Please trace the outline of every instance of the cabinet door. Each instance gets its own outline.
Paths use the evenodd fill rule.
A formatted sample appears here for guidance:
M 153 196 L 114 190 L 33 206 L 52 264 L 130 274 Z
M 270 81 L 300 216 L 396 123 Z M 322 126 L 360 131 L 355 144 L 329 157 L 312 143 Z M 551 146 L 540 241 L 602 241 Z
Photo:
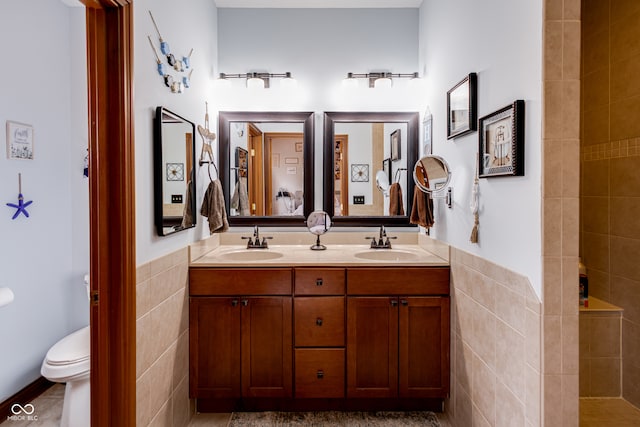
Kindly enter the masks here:
M 428 397 L 446 397 L 449 390 L 449 297 L 412 297 L 406 298 L 400 297 L 399 324 L 399 397 L 430 398 Z
M 398 388 L 398 299 L 394 297 L 349 297 L 347 303 L 347 397 L 396 397 Z
M 242 335 L 242 397 L 292 397 L 292 391 L 292 297 L 253 297 L 242 299 L 241 321 Z
M 240 318 L 241 312 L 238 298 L 218 297 L 198 297 L 190 299 L 190 329 L 189 333 L 190 345 L 190 398 L 231 398 L 240 396 Z

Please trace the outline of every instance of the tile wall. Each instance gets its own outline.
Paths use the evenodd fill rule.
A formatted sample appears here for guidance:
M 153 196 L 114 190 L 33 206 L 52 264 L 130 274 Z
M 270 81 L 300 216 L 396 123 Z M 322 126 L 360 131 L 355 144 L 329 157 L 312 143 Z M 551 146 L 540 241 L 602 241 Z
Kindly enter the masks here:
M 542 364 L 541 341 L 541 316 L 542 304 L 525 277 L 461 250 L 451 248 L 452 311 L 451 342 L 452 387 L 446 410 L 453 426 L 509 426 L 536 427 L 541 425 L 541 380 Z
M 137 427 L 166 426 L 181 427 L 187 425 L 194 411 L 188 395 L 188 249 L 185 248 L 137 267 L 137 312 L 136 369 Z
M 542 197 L 543 232 L 542 251 L 543 282 L 542 351 L 543 416 L 542 425 L 549 426 L 577 427 L 579 423 L 579 357 L 578 286 L 579 227 L 580 141 L 581 0 L 545 0 L 543 21 L 543 109 L 542 148 L 543 152 Z
M 640 143 L 640 81 L 637 77 L 640 73 L 640 2 L 632 0 L 583 0 L 582 42 L 583 46 L 582 75 L 583 79 L 581 167 L 581 254 L 588 270 L 590 294 L 622 307 L 624 311 L 622 323 L 622 396 L 636 406 L 640 406 L 640 334 L 640 265 L 637 261 L 637 255 L 640 251 Z M 603 375 L 612 374 L 603 370 Z

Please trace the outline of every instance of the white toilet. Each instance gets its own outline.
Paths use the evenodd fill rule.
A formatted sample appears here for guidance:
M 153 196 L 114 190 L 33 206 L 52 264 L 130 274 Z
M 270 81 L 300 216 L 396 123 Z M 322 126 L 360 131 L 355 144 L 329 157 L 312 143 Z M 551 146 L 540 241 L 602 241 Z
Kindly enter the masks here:
M 41 374 L 50 381 L 62 383 L 66 383 L 61 422 L 60 427 L 85 427 L 90 426 L 90 327 L 87 326 L 68 335 L 60 340 L 50 348 L 46 355 L 41 368 Z M 85 276 L 85 283 L 88 288 L 88 277 Z

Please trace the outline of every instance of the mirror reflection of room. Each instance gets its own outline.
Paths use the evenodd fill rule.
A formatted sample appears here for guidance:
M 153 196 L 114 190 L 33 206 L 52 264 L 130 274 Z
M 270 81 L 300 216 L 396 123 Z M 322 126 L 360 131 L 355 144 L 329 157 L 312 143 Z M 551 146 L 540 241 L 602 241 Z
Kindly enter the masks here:
M 290 216 L 303 215 L 304 162 L 303 123 L 235 122 L 231 122 L 229 131 L 230 137 L 230 181 L 230 216 Z
M 340 122 L 335 124 L 334 149 L 334 216 L 390 216 L 405 215 L 407 203 L 406 185 L 407 181 L 407 134 L 408 128 L 406 123 L 352 122 Z M 390 187 L 386 193 L 379 190 L 376 184 L 376 172 L 386 168 Z

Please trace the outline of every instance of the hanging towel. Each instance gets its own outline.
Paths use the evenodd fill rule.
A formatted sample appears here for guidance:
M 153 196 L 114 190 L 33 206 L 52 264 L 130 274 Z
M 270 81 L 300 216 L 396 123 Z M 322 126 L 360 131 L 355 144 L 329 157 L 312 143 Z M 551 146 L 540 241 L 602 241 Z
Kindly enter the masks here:
M 239 216 L 250 216 L 248 196 L 247 187 L 247 177 L 239 177 L 234 189 L 234 193 L 231 199 L 230 204 L 231 208 L 237 209 Z
M 203 201 L 200 212 L 204 216 L 208 218 L 210 234 L 227 231 L 229 227 L 226 214 L 225 203 L 223 193 L 222 186 L 219 180 L 215 180 L 210 183 L 204 195 Z
M 183 216 L 181 226 L 182 229 L 192 227 L 194 223 L 192 208 L 193 202 L 193 187 L 192 182 L 193 181 L 189 180 L 187 186 L 185 201 L 183 212 Z
M 433 208 L 433 201 L 429 193 L 424 192 L 417 186 L 414 190 L 414 195 L 410 219 L 410 223 L 419 225 L 425 228 L 429 228 L 434 225 Z M 422 184 L 427 188 L 429 188 L 429 182 L 427 172 L 421 161 L 416 169 L 416 173 L 421 184 Z
M 392 184 L 389 188 L 390 203 L 389 210 L 389 216 L 404 216 L 405 214 L 403 204 L 402 188 L 398 182 Z

